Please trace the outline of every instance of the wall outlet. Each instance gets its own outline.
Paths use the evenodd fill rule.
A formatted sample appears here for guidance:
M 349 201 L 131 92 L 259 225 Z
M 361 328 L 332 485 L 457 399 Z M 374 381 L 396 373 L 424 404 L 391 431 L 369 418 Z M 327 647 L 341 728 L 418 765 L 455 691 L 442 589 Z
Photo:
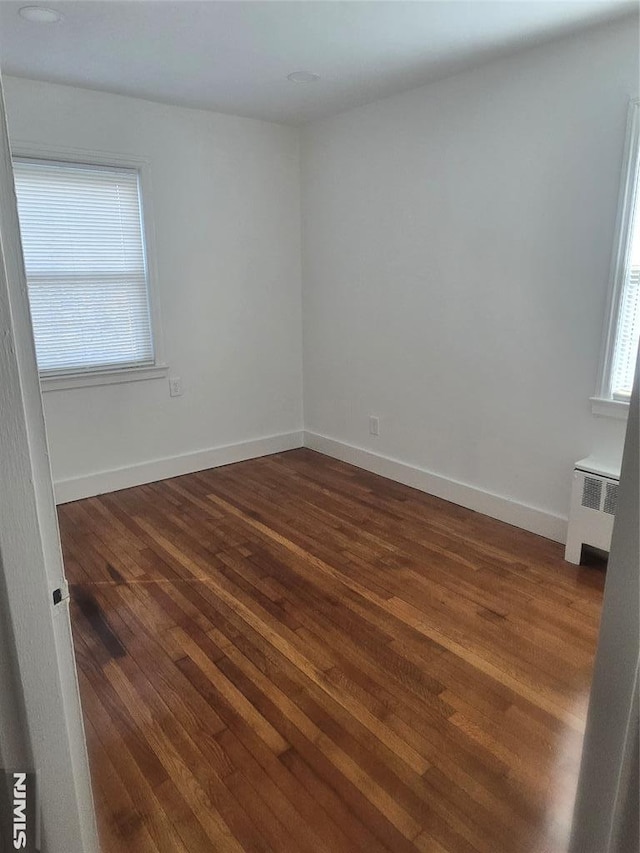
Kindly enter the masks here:
M 379 436 L 379 418 L 375 416 L 370 416 L 369 421 L 369 433 L 373 436 Z
M 183 388 L 182 381 L 180 377 L 170 377 L 169 380 L 170 396 L 173 397 L 182 396 L 183 392 Z

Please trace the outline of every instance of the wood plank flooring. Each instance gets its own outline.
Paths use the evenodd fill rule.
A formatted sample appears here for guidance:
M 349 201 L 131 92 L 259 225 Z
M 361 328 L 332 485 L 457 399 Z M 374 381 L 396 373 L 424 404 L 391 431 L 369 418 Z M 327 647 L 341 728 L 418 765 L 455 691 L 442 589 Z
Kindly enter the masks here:
M 562 546 L 307 450 L 298 450 L 60 506 L 59 514 L 66 568 L 72 591 L 72 621 L 103 852 L 290 851 L 294 853 L 383 853 L 565 853 L 575 791 L 603 586 L 603 566 L 574 567 L 562 561 Z

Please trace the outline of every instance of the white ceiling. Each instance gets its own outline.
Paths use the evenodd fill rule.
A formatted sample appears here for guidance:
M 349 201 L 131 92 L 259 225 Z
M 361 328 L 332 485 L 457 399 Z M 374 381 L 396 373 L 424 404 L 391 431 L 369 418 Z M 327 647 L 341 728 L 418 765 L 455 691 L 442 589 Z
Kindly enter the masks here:
M 581 28 L 637 11 L 637 0 L 423 0 L 352 0 L 348 2 L 211 0 L 63 0 L 1 0 L 0 5 L 0 62 L 4 73 L 283 122 L 301 123 L 429 82 L 485 60 Z M 18 16 L 20 6 L 41 4 L 61 11 L 65 18 L 57 24 L 33 24 Z M 322 80 L 306 84 L 292 84 L 285 77 L 297 69 L 318 73 Z M 628 26 L 638 26 L 631 17 Z

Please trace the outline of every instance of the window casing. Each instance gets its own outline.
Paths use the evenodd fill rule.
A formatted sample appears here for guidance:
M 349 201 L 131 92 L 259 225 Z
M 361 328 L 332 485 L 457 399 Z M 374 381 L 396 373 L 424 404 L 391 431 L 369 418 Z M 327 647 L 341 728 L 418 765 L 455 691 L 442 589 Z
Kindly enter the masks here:
M 88 385 L 92 374 L 104 378 L 107 373 L 140 373 L 139 379 L 156 364 L 147 256 L 139 169 L 116 165 L 100 165 L 32 157 L 17 157 L 14 162 L 14 173 L 25 265 L 39 370 L 43 381 L 83 375 Z
M 594 413 L 625 417 L 632 388 L 640 331 L 640 102 L 637 98 L 630 103 L 624 163 L 621 186 L 618 219 L 612 264 L 611 287 L 603 350 L 600 380 L 597 396 L 592 399 Z

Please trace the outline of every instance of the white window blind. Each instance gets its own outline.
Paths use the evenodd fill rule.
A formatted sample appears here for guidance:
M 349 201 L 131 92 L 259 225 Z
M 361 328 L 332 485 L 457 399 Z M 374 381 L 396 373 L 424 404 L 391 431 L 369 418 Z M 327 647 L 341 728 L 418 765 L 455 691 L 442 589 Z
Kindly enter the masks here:
M 19 158 L 13 163 L 22 241 L 38 365 L 41 375 L 47 375 L 148 365 L 155 363 L 138 172 L 134 169 L 115 168 Z
M 631 237 L 628 258 L 625 271 L 620 303 L 613 355 L 611 379 L 611 391 L 614 399 L 628 400 L 631 393 L 640 335 L 640 213 L 638 209 L 640 202 L 640 194 L 637 186 L 639 177 L 636 177 L 636 190 L 634 194 L 635 201 L 631 223 Z

